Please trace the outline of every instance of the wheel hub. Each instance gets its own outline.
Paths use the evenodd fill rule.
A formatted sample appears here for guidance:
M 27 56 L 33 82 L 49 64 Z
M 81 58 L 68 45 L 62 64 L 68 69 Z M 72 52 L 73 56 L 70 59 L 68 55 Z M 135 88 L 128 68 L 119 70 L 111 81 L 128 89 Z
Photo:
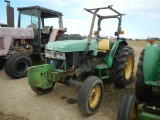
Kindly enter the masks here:
M 135 105 L 134 105 L 131 112 L 131 120 L 134 120 L 136 117 L 136 109 Z
M 125 77 L 127 80 L 131 77 L 132 71 L 132 66 L 133 68 L 132 64 L 133 60 L 131 55 L 130 54 L 127 58 L 126 62 L 125 71 Z
M 17 66 L 17 72 L 20 73 L 22 72 L 25 73 L 28 66 L 26 62 L 24 61 L 22 61 L 18 63 Z
M 89 106 L 92 108 L 96 107 L 96 105 L 97 105 L 100 98 L 101 90 L 100 92 L 100 88 L 97 84 L 92 90 L 90 95 L 89 102 Z

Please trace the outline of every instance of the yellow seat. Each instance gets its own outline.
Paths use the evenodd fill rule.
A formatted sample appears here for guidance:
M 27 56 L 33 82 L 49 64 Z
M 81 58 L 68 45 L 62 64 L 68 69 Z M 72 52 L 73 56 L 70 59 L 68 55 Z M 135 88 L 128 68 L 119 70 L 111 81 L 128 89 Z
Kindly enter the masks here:
M 105 50 L 110 50 L 110 41 L 107 39 L 103 39 L 100 41 L 99 41 L 98 45 L 99 43 L 98 50 L 102 50 L 107 51 Z

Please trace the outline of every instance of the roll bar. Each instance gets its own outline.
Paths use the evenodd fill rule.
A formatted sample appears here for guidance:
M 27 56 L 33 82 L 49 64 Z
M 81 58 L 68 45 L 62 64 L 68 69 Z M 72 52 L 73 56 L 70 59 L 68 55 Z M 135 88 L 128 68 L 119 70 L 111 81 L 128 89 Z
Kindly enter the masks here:
M 122 16 L 126 14 L 122 14 L 116 10 L 111 7 L 114 5 L 110 5 L 107 7 L 96 8 L 90 9 L 85 8 L 83 9 L 92 14 L 93 14 L 91 25 L 90 30 L 88 37 L 88 41 L 85 54 L 87 54 L 89 50 L 89 47 L 90 43 L 93 30 L 95 20 L 96 16 L 98 17 L 98 21 L 97 36 L 97 41 L 99 37 L 99 33 L 101 29 L 101 20 L 105 19 L 114 18 L 118 18 L 119 22 L 118 23 L 118 28 L 117 37 L 117 41 L 119 38 L 119 34 L 121 30 L 121 28 Z M 109 15 L 105 16 L 103 14 L 103 16 L 99 14 L 96 13 L 100 10 L 104 10 L 105 9 L 109 9 L 117 14 L 118 15 L 111 15 L 107 16 Z

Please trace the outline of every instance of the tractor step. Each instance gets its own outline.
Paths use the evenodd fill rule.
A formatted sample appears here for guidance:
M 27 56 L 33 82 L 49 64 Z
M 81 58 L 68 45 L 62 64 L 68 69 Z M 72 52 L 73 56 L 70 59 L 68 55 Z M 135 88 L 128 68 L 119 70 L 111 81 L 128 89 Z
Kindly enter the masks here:
M 96 69 L 108 69 L 108 66 L 105 64 L 97 64 L 99 65 L 94 65 L 93 68 Z
M 109 78 L 109 76 L 102 76 L 101 79 L 105 79 Z
M 107 64 L 97 64 L 99 65 L 94 65 L 93 68 L 98 71 L 98 74 L 101 79 L 105 79 L 109 78 L 109 75 L 108 68 Z M 104 71 L 105 69 L 105 74 L 106 75 L 102 76 L 102 69 Z

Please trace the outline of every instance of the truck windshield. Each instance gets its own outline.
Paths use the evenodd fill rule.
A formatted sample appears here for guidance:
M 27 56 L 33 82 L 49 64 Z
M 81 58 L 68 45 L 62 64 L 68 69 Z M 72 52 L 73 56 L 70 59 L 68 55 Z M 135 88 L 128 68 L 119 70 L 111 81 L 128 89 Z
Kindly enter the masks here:
M 38 10 L 34 9 L 28 9 L 30 10 L 26 10 L 20 11 L 20 25 L 19 23 L 20 26 L 18 27 L 24 28 L 31 27 L 37 29 L 38 29 Z

